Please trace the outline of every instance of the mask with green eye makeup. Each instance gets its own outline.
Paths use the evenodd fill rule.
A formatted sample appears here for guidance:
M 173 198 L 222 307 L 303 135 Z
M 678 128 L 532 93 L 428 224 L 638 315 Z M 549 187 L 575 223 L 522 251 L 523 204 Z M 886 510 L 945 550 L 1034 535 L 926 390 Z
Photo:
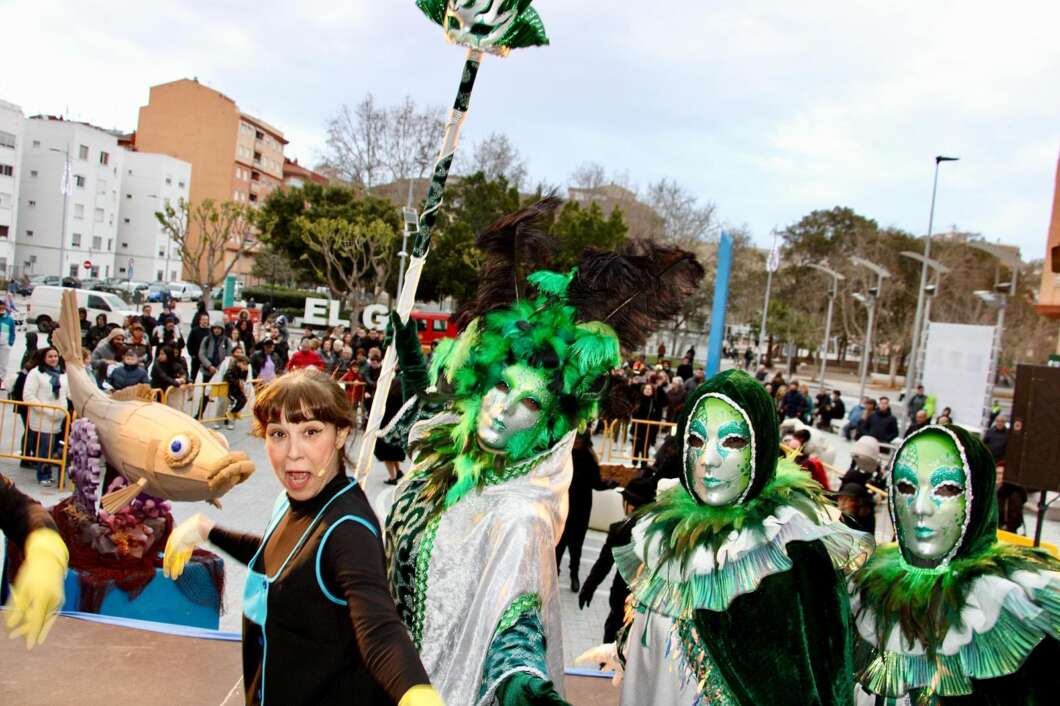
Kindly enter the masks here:
M 730 504 L 738 500 L 750 485 L 753 473 L 752 431 L 745 415 L 737 406 L 719 396 L 708 395 L 701 398 L 689 417 L 683 441 L 684 470 L 688 486 L 703 504 L 717 507 Z
M 538 372 L 524 365 L 512 365 L 504 370 L 500 380 L 483 398 L 477 417 L 477 437 L 482 448 L 493 453 L 503 453 L 517 434 L 533 429 L 542 419 L 544 409 L 552 398 L 543 376 Z
M 967 484 L 968 478 L 961 455 L 954 441 L 943 432 L 928 432 L 916 436 L 902 447 L 895 461 L 892 473 L 892 499 L 895 521 L 900 541 L 914 566 L 930 568 L 938 566 L 956 547 L 963 533 L 968 510 Z

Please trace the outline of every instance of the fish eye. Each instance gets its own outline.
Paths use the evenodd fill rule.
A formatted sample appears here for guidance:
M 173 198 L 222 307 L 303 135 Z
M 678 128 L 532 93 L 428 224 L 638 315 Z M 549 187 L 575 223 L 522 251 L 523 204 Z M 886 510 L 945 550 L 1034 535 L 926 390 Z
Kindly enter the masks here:
M 916 487 L 909 480 L 901 480 L 896 483 L 895 488 L 900 494 L 907 495 L 914 495 L 916 492 Z
M 179 466 L 186 465 L 197 455 L 199 447 L 199 442 L 187 434 L 182 433 L 172 436 L 165 447 L 167 463 L 173 466 Z

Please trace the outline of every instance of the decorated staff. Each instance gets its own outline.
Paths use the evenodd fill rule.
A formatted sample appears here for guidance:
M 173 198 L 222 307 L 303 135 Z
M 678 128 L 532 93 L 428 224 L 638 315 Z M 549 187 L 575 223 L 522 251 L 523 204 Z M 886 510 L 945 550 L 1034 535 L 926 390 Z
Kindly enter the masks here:
M 449 41 L 468 48 L 459 88 L 447 125 L 422 213 L 419 218 L 417 235 L 396 310 L 402 322 L 407 322 L 413 306 L 421 274 L 429 250 L 431 236 L 457 146 L 459 133 L 469 107 L 471 94 L 484 52 L 504 57 L 512 49 L 549 44 L 539 14 L 530 5 L 533 0 L 417 0 L 417 6 L 432 20 L 442 26 Z M 369 471 L 377 434 L 380 427 L 397 362 L 395 346 L 391 345 L 387 349 L 358 458 L 357 477 L 363 480 Z

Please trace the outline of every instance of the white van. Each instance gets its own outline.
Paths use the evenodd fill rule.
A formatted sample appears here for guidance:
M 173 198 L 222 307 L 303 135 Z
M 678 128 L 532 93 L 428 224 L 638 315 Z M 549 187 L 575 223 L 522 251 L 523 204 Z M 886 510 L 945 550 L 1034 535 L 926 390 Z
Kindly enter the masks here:
M 106 316 L 108 323 L 122 325 L 126 317 L 137 313 L 117 295 L 108 292 L 79 289 L 75 289 L 78 306 L 87 309 L 90 325 L 94 324 L 96 315 L 102 314 Z M 51 324 L 59 319 L 62 294 L 67 288 L 54 286 L 39 286 L 34 288 L 26 308 L 26 321 L 35 323 L 39 329 L 50 328 Z

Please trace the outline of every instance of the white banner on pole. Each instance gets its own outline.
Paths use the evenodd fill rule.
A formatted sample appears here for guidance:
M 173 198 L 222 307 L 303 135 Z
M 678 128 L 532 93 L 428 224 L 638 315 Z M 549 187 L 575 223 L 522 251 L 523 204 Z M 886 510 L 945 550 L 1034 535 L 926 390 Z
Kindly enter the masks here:
M 951 407 L 953 422 L 972 429 L 981 429 L 984 402 L 992 386 L 991 355 L 995 333 L 995 326 L 968 325 L 930 322 L 928 329 L 927 344 L 922 377 L 925 393 L 936 397 L 936 416 L 945 407 Z

